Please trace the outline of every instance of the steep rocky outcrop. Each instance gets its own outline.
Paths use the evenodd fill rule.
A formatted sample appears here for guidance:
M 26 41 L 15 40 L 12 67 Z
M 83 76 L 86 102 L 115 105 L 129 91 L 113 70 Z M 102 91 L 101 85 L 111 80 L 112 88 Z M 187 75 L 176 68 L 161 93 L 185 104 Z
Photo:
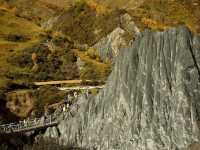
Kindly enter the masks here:
M 133 20 L 133 18 L 127 13 L 120 16 L 120 27 L 115 28 L 112 32 L 105 37 L 104 37 L 92 47 L 97 50 L 96 54 L 100 56 L 102 60 L 106 61 L 107 59 L 109 60 L 113 60 L 118 55 L 120 50 L 124 49 L 129 45 L 127 44 L 131 43 L 135 36 L 136 36 L 141 33 L 140 32 L 139 28 L 138 28 Z
M 120 50 L 121 49 L 126 47 L 127 46 L 125 38 L 123 36 L 125 35 L 125 31 L 122 29 L 118 27 L 119 28 L 117 28 L 108 35 L 100 40 L 100 41 L 93 46 L 93 48 L 97 50 L 97 54 L 101 57 L 101 59 L 105 61 L 107 59 L 111 60 L 117 56 Z
M 120 17 L 120 25 L 122 29 L 123 29 L 131 35 L 133 36 L 136 35 L 140 34 L 140 30 L 139 29 L 136 25 L 132 17 L 127 13 L 123 15 Z
M 188 29 L 183 26 L 178 28 L 174 28 L 164 32 L 152 32 L 148 30 L 144 31 L 140 36 L 138 36 L 132 46 L 121 52 L 116 62 L 105 89 L 98 94 L 95 98 L 91 98 L 87 101 L 82 100 L 79 110 L 73 118 L 67 119 L 61 122 L 58 127 L 60 132 L 60 143 L 65 144 L 72 143 L 82 147 L 93 148 L 104 150 L 118 149 L 123 150 L 185 150 L 194 143 L 198 142 L 200 138 L 198 122 L 200 117 L 200 100 L 200 82 L 199 84 L 200 72 L 199 68 L 200 62 L 200 37 L 192 35 Z

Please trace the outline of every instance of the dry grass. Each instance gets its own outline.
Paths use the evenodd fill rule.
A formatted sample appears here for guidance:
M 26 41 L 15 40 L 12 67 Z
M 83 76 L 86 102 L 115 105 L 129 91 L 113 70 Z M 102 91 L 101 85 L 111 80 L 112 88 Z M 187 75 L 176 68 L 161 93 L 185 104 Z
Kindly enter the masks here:
M 40 39 L 40 34 L 43 32 L 42 29 L 32 22 L 22 18 L 16 16 L 14 12 L 12 11 L 8 11 L 6 7 L 1 6 L 0 9 L 0 77 L 1 79 L 0 84 L 0 88 L 6 87 L 7 81 L 10 80 L 6 78 L 5 75 L 9 70 L 16 71 L 25 71 L 8 63 L 7 59 L 12 55 L 16 53 L 17 53 L 23 49 L 31 46 L 38 42 Z M 10 41 L 6 38 L 11 35 L 25 37 L 29 40 L 26 41 Z
M 194 2 L 195 0 L 190 1 L 186 0 L 180 1 L 182 0 L 145 0 L 145 2 L 139 7 L 133 10 L 131 9 L 128 10 L 132 15 L 135 19 L 137 23 L 142 29 L 146 27 L 150 28 L 154 30 L 164 30 L 170 27 L 181 25 L 185 25 L 189 27 L 192 31 L 197 32 L 198 32 L 199 28 L 199 20 L 200 8 L 199 10 L 200 5 L 199 4 Z

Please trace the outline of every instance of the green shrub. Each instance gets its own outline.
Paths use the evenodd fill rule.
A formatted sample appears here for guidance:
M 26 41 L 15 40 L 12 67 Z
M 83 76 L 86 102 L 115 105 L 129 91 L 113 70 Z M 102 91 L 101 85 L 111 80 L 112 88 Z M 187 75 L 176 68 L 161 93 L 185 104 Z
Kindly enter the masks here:
M 13 34 L 9 34 L 6 38 L 6 40 L 14 42 L 25 42 L 31 39 L 23 35 Z
M 82 12 L 88 8 L 88 4 L 87 4 L 86 0 L 76 0 L 74 7 L 74 15 L 77 16 Z
M 37 116 L 40 115 L 41 115 L 45 112 L 44 111 L 45 106 L 60 102 L 61 101 L 64 99 L 65 93 L 66 92 L 60 91 L 55 87 L 53 86 L 42 86 L 41 88 L 35 91 L 34 91 L 33 95 L 35 100 L 34 103 L 34 109 Z
M 9 63 L 21 69 L 17 70 L 14 70 L 7 72 L 7 76 L 11 79 L 22 79 L 22 77 L 31 81 L 38 81 L 53 80 L 57 80 L 74 79 L 79 77 L 78 74 L 78 70 L 76 66 L 76 57 L 72 50 L 68 49 L 68 44 L 66 48 L 65 45 L 64 39 L 59 39 L 54 41 L 56 44 L 61 46 L 56 49 L 56 51 L 52 52 L 47 46 L 42 43 L 44 42 L 38 44 L 34 46 L 12 54 L 7 60 Z M 33 58 L 33 54 L 35 55 L 34 60 Z

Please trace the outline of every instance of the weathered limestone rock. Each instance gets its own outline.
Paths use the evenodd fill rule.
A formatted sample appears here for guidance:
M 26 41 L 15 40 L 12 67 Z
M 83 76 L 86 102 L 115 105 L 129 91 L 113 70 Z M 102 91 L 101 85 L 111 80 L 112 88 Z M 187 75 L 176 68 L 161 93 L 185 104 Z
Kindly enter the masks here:
M 140 32 L 139 28 L 138 28 L 130 15 L 126 13 L 125 15 L 120 16 L 120 27 L 119 27 L 115 29 L 109 34 L 105 37 L 103 38 L 97 43 L 92 47 L 97 50 L 97 54 L 105 61 L 108 59 L 112 61 L 115 57 L 117 57 L 120 51 L 120 50 L 124 49 L 128 47 L 129 43 L 131 43 L 135 36 L 139 35 L 140 33 Z
M 57 128 L 58 127 L 51 127 L 47 128 L 47 129 L 44 135 L 44 138 L 48 138 L 53 139 L 59 138 L 59 132 Z
M 126 47 L 127 45 L 125 38 L 123 36 L 125 35 L 125 31 L 122 29 L 118 27 L 119 28 L 117 28 L 112 32 L 110 34 L 103 38 L 97 43 L 92 47 L 97 50 L 97 54 L 105 61 L 107 59 L 111 60 L 119 54 L 120 49 L 122 49 Z
M 133 20 L 133 19 L 130 15 L 126 13 L 127 14 L 122 15 L 120 18 L 121 28 L 125 30 L 127 32 L 133 36 L 133 35 L 137 35 L 141 33 L 140 32 L 139 28 L 138 28 Z
M 186 150 L 192 143 L 199 142 L 200 138 L 198 123 L 200 115 L 200 84 L 199 80 L 200 76 L 200 38 L 191 34 L 187 28 L 182 27 L 171 29 L 165 32 L 152 32 L 148 30 L 144 31 L 140 36 L 136 38 L 134 44 L 120 54 L 116 62 L 105 89 L 98 94 L 96 98 L 91 98 L 87 101 L 82 101 L 78 113 L 72 118 L 66 119 L 60 123 L 59 128 L 61 135 L 60 140 L 63 144 L 74 143 L 81 147 L 91 148 L 95 148 L 99 150 L 112 150 L 116 149 L 121 150 Z

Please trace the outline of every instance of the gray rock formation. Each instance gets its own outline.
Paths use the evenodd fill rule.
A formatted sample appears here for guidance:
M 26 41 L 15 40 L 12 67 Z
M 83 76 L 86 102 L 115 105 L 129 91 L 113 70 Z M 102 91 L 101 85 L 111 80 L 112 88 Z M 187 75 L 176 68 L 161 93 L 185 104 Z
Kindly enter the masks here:
M 133 18 L 127 13 L 121 16 L 120 17 L 120 27 L 119 27 L 115 29 L 109 34 L 94 45 L 93 48 L 97 50 L 97 54 L 105 61 L 107 59 L 111 60 L 112 61 L 118 55 L 120 50 L 124 49 L 128 46 L 131 41 L 132 44 L 133 37 L 134 37 L 140 34 L 140 31 L 133 20 Z
M 100 41 L 93 46 L 93 48 L 97 50 L 97 54 L 105 61 L 107 59 L 111 60 L 119 54 L 120 49 L 122 49 L 126 47 L 127 45 L 125 38 L 123 36 L 125 35 L 125 31 L 122 29 L 118 27 L 119 28 L 117 28 L 108 35 L 100 40 Z
M 45 131 L 44 138 L 46 138 L 55 139 L 59 137 L 59 133 L 57 128 L 55 127 L 49 127 L 48 129 L 47 127 L 46 133 Z
M 123 29 L 127 32 L 132 35 L 136 35 L 140 34 L 140 32 L 139 28 L 138 28 L 133 20 L 133 19 L 130 15 L 126 13 L 127 14 L 125 14 L 120 17 L 120 22 L 122 30 Z
M 186 150 L 191 144 L 199 141 L 200 137 L 198 123 L 200 115 L 200 81 L 199 83 L 200 72 L 199 68 L 200 62 L 200 38 L 191 34 L 187 28 L 181 27 L 168 30 L 165 32 L 152 32 L 148 30 L 144 31 L 140 36 L 136 38 L 134 44 L 120 54 L 116 62 L 105 89 L 99 93 L 96 97 L 83 102 L 78 112 L 73 118 L 66 119 L 60 123 L 59 128 L 61 134 L 60 141 L 64 144 L 74 143 L 81 147 L 102 150 Z

